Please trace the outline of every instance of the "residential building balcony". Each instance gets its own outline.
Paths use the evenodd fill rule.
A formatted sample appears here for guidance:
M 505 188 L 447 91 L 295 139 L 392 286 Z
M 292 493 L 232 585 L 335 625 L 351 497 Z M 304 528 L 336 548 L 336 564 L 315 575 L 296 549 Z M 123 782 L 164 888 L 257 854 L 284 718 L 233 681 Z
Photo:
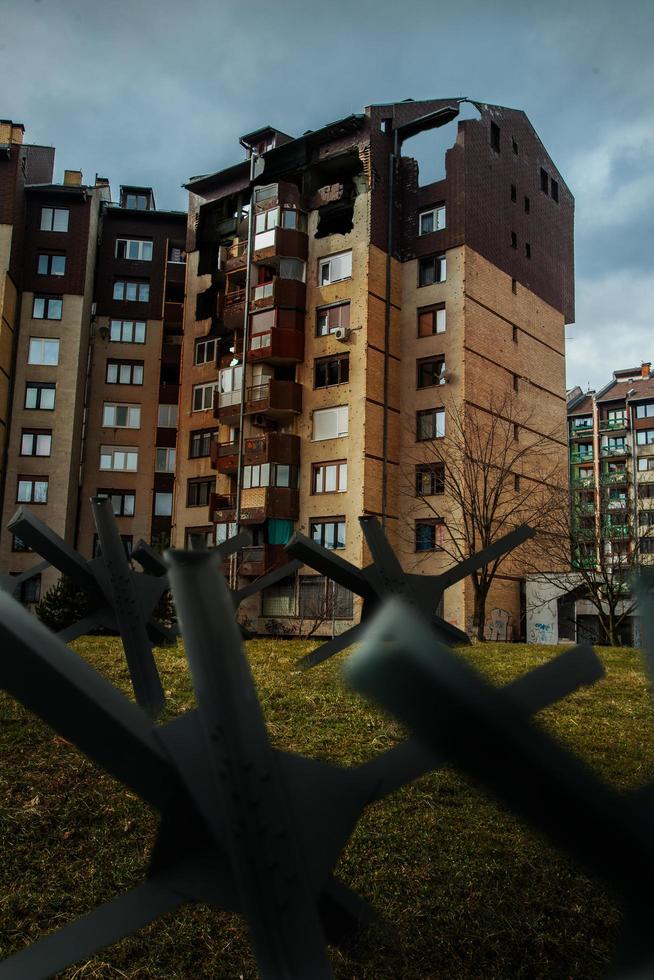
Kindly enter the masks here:
M 610 473 L 604 472 L 600 475 L 600 483 L 605 486 L 618 485 L 627 483 L 629 479 L 628 470 L 624 469 L 619 471 Z
M 570 463 L 589 463 L 593 461 L 593 452 L 580 452 L 577 450 L 572 450 L 570 454 Z
M 225 271 L 231 272 L 246 268 L 247 260 L 247 248 L 248 242 L 246 238 L 241 240 L 237 240 L 230 246 L 226 249 L 225 264 Z
M 577 424 L 572 423 L 570 430 L 570 436 L 572 439 L 591 438 L 595 427 L 591 424 Z
M 241 563 L 239 567 L 239 573 L 246 577 L 260 577 L 288 561 L 288 557 L 283 544 L 265 544 L 264 545 L 254 546 L 244 548 L 241 553 Z
M 604 536 L 613 539 L 622 539 L 630 537 L 630 529 L 627 523 L 619 523 L 614 524 L 610 523 L 603 524 L 603 532 Z
M 284 258 L 296 258 L 306 262 L 308 255 L 308 237 L 306 232 L 290 228 L 276 227 L 271 229 L 255 234 L 253 246 L 253 261 L 264 263 L 268 265 L 275 265 L 278 260 Z
M 575 508 L 578 513 L 585 514 L 591 514 L 595 512 L 595 505 L 594 501 L 581 501 L 576 504 Z
M 182 326 L 184 303 L 170 300 L 165 300 L 163 308 L 163 319 L 166 326 Z
M 297 279 L 292 279 L 275 276 L 272 281 L 253 286 L 251 294 L 251 305 L 253 311 L 269 308 L 275 306 L 304 309 L 306 296 L 306 288 L 305 283 Z
M 599 423 L 599 432 L 605 432 L 618 431 L 626 428 L 627 422 L 626 416 L 623 416 L 617 419 L 601 419 Z
M 602 446 L 600 452 L 601 458 L 609 458 L 626 456 L 631 454 L 631 448 L 625 443 L 624 445 L 616 446 Z
M 584 477 L 573 477 L 570 482 L 571 487 L 575 489 L 586 489 L 594 487 L 594 476 L 586 476 Z
M 238 468 L 238 442 L 219 443 L 215 438 L 210 445 L 210 457 L 211 467 L 221 473 L 229 473 L 236 472 Z
M 241 495 L 240 524 L 261 524 L 269 518 L 296 521 L 299 517 L 299 490 L 285 487 L 259 487 L 243 490 Z M 236 523 L 236 496 L 212 494 L 210 500 L 210 515 L 214 523 Z
M 298 466 L 300 462 L 300 437 L 284 433 L 273 432 L 259 436 L 245 437 L 243 447 L 243 465 L 253 465 L 271 462 Z M 239 447 L 238 442 L 220 443 L 215 439 L 211 445 L 210 456 L 212 468 L 221 473 L 231 473 L 238 471 L 238 455 Z
M 242 329 L 244 321 L 246 290 L 244 286 L 222 294 L 222 318 L 227 330 L 235 330 Z
M 572 531 L 572 537 L 579 539 L 591 539 L 595 537 L 595 527 L 587 527 L 573 526 Z
M 250 335 L 248 353 L 247 358 L 248 362 L 264 361 L 272 363 L 298 363 L 304 360 L 304 331 L 274 327 L 267 332 Z
M 245 415 L 260 414 L 273 419 L 283 419 L 302 412 L 302 386 L 294 381 L 272 379 L 262 384 L 249 387 L 246 391 Z M 236 424 L 240 417 L 240 389 L 225 393 L 214 392 L 214 414 L 220 421 L 230 425 Z
M 587 555 L 581 556 L 573 556 L 571 564 L 575 568 L 580 568 L 591 569 L 595 568 L 597 564 L 597 560 L 595 556 Z
M 606 503 L 606 509 L 613 511 L 617 511 L 626 510 L 628 507 L 628 502 L 626 498 L 620 499 L 609 499 Z

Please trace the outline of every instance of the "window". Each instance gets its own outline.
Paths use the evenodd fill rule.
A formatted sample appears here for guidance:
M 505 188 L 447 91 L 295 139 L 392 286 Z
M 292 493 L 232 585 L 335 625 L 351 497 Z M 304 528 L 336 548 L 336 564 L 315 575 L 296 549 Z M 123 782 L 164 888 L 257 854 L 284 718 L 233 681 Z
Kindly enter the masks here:
M 558 204 L 559 198 L 559 186 L 557 181 L 553 178 L 551 178 L 550 183 L 550 191 L 552 199 Z
M 113 299 L 118 301 L 139 302 L 148 302 L 150 286 L 148 282 L 137 282 L 115 281 L 113 288 Z
M 348 251 L 319 260 L 319 285 L 323 286 L 331 283 L 352 277 L 352 251 Z
M 345 516 L 341 517 L 319 518 L 311 521 L 309 526 L 310 536 L 314 542 L 329 550 L 337 550 L 345 547 L 346 537 L 346 527 Z
M 24 405 L 25 409 L 52 410 L 55 408 L 56 385 L 52 383 L 26 382 L 25 401 Z
M 190 436 L 189 453 L 189 459 L 208 457 L 210 454 L 212 440 L 218 435 L 218 430 L 214 429 L 208 430 L 199 430 L 192 432 Z
M 197 365 L 208 363 L 214 363 L 216 359 L 216 339 L 209 340 L 199 340 L 195 342 L 194 359 L 194 363 Z
M 135 447 L 102 446 L 100 450 L 100 470 L 126 471 L 133 472 L 137 471 L 138 465 L 138 449 Z
M 422 308 L 417 311 L 417 337 L 423 337 L 430 336 L 446 332 L 446 310 L 444 302 L 428 307 Z
M 11 548 L 12 552 L 32 552 L 31 547 L 16 534 L 12 534 L 12 539 Z
M 517 201 L 517 189 L 515 184 L 511 184 L 511 199 L 512 203 Z
M 120 320 L 112 320 L 110 326 L 110 339 L 112 342 L 135 343 L 145 343 L 146 333 L 146 324 L 142 321 Z
M 517 155 L 518 153 L 518 145 L 516 140 L 513 136 L 512 139 L 512 149 L 514 154 Z
M 129 561 L 131 559 L 133 544 L 133 536 L 131 535 L 121 534 L 120 537 L 126 557 Z M 101 556 L 102 552 L 98 535 L 94 533 L 93 542 L 93 557 L 97 558 Z
M 320 358 L 315 360 L 314 385 L 316 389 L 349 382 L 349 355 L 345 354 L 330 358 Z
M 654 429 L 642 429 L 637 431 L 636 435 L 637 437 L 637 445 L 650 445 L 654 444 Z
M 513 277 L 511 283 L 512 293 L 517 296 L 517 280 Z
M 134 516 L 135 510 L 135 492 L 131 490 L 125 490 L 97 489 L 96 497 L 110 499 L 114 516 L 120 516 L 129 517 Z
M 17 494 L 16 501 L 20 503 L 25 503 L 46 504 L 48 499 L 48 494 L 49 484 L 48 477 L 18 477 L 17 486 Z
M 636 418 L 645 418 L 654 417 L 654 402 L 647 402 L 647 403 L 636 404 Z M 620 414 L 622 414 L 622 410 L 620 410 Z
M 62 314 L 63 302 L 60 297 L 55 297 L 35 296 L 33 302 L 33 310 L 32 315 L 33 319 L 42 319 L 61 320 Z
M 280 258 L 277 274 L 281 279 L 290 279 L 304 282 L 306 278 L 306 263 L 300 259 L 292 258 Z
M 65 275 L 66 267 L 66 256 L 61 254 L 40 253 L 38 256 L 37 273 L 40 275 L 61 276 Z
M 519 339 L 519 336 L 518 327 L 514 325 L 512 327 L 512 339 L 514 343 L 518 343 Z
M 24 604 L 34 604 L 40 602 L 41 592 L 41 574 L 39 573 L 23 581 L 20 586 L 19 591 L 19 601 Z
M 331 333 L 338 328 L 346 328 L 350 326 L 350 302 L 345 302 L 333 306 L 317 308 L 317 321 L 316 336 L 325 336 Z
M 654 499 L 654 484 L 648 483 L 639 485 L 638 490 L 638 495 L 639 499 Z
M 162 404 L 158 406 L 158 419 L 157 423 L 158 427 L 167 428 L 176 428 L 178 421 L 178 406 L 175 404 Z
M 185 529 L 185 548 L 188 550 L 194 550 L 203 547 L 209 548 L 213 546 L 214 542 L 214 533 L 213 528 L 199 527 L 191 527 Z M 216 525 L 216 533 L 219 526 L 220 525 Z
M 298 577 L 299 607 L 299 617 L 310 619 L 351 619 L 353 615 L 353 594 L 342 586 L 320 575 L 303 575 Z
M 299 482 L 299 469 L 296 465 L 266 463 L 262 464 L 247 465 L 243 467 L 243 489 L 272 486 L 286 488 L 297 489 Z
M 295 608 L 296 580 L 292 575 L 263 590 L 261 612 L 262 616 L 295 616 Z
M 419 261 L 418 270 L 418 285 L 422 287 L 446 280 L 446 258 L 444 255 L 421 258 Z
M 492 149 L 499 153 L 500 151 L 500 127 L 494 122 L 490 122 L 490 142 Z
M 513 426 L 513 440 L 517 442 L 518 440 L 519 442 L 519 428 L 520 428 L 518 423 L 514 423 Z
M 520 489 L 520 475 L 518 474 L 514 474 L 514 491 L 519 493 Z
M 168 262 L 179 264 L 185 264 L 185 252 L 181 246 L 174 246 L 169 246 L 168 258 Z
M 417 412 L 417 433 L 416 437 L 417 441 L 424 441 L 444 437 L 445 433 L 445 410 L 441 408 L 435 408 Z
M 432 518 L 434 519 L 416 520 L 415 525 L 415 552 L 442 550 L 444 539 L 444 523 L 442 518 Z
M 531 258 L 531 247 L 530 243 L 526 242 L 525 245 L 525 257 L 529 259 Z
M 154 516 L 165 517 L 170 517 L 172 514 L 172 506 L 173 496 L 172 492 L 155 492 L 154 497 Z
M 512 374 L 512 386 L 514 391 L 517 392 L 519 391 L 519 376 L 516 374 Z
M 517 235 L 516 233 L 512 231 L 511 234 L 511 248 L 516 249 L 517 249 Z
M 51 451 L 52 437 L 51 430 L 22 430 L 20 455 L 25 456 L 39 456 L 46 457 L 51 455 Z
M 232 537 L 234 537 L 237 533 L 238 528 L 236 523 L 218 523 L 215 527 L 215 544 L 222 544 Z M 207 543 L 212 544 L 213 540 Z
M 156 447 L 155 464 L 155 471 L 169 473 L 175 471 L 176 459 L 176 448 Z
M 416 388 L 422 388 L 440 385 L 444 377 L 445 369 L 445 362 L 442 356 L 419 359 L 416 363 L 417 373 Z
M 420 236 L 444 229 L 446 226 L 446 206 L 442 204 L 431 210 L 421 212 L 419 215 L 419 234 Z
M 57 365 L 59 362 L 59 339 L 30 338 L 28 357 L 28 363 L 32 365 Z
M 113 384 L 142 385 L 144 368 L 142 361 L 138 362 L 108 360 L 106 364 L 106 383 Z
M 639 526 L 645 526 L 649 527 L 654 526 L 654 510 L 638 510 L 638 522 Z
M 186 505 L 189 507 L 202 506 L 208 506 L 210 494 L 214 492 L 215 486 L 215 479 L 210 480 L 191 480 L 187 481 L 187 498 Z
M 324 409 L 313 411 L 313 427 L 312 438 L 315 442 L 327 439 L 344 437 L 348 435 L 348 405 Z
M 445 493 L 445 467 L 444 463 L 417 464 L 415 469 L 416 485 L 416 495 L 421 497 Z
M 524 198 L 524 212 L 528 214 L 529 212 L 530 214 L 530 199 L 527 195 Z
M 125 259 L 141 261 L 152 261 L 153 241 L 125 239 L 119 238 L 116 241 L 115 257 L 121 259 Z
M 540 170 L 540 183 L 541 189 L 545 194 L 549 194 L 549 177 L 547 172 L 542 168 Z
M 67 209 L 45 207 L 41 209 L 41 217 L 40 230 L 46 231 L 63 232 L 67 232 L 69 224 L 69 210 Z
M 347 464 L 344 460 L 335 462 L 312 464 L 312 494 L 339 492 L 345 492 L 347 489 Z
M 103 407 L 103 416 L 102 423 L 103 427 L 110 427 L 115 428 L 120 427 L 140 429 L 141 413 L 141 407 L 136 405 L 105 403 Z
M 654 471 L 654 457 L 647 457 L 643 458 L 639 458 L 637 462 L 639 471 Z
M 197 385 L 193 387 L 192 396 L 192 412 L 209 410 L 213 408 L 213 402 L 214 390 L 216 387 L 215 382 L 202 385 Z
M 641 538 L 639 544 L 640 552 L 646 554 L 654 554 L 654 538 L 650 537 L 646 538 Z
M 148 200 L 147 195 L 128 193 L 125 199 L 125 207 L 131 209 L 144 210 L 148 210 Z

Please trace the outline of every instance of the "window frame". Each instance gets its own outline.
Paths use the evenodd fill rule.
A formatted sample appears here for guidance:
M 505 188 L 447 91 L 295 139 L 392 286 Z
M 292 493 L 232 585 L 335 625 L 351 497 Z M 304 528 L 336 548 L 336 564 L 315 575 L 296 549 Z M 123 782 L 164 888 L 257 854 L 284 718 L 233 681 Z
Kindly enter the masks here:
M 216 483 L 216 478 L 199 477 L 201 478 L 191 478 L 187 480 L 186 491 L 186 507 L 208 507 L 210 499 L 212 493 L 215 493 Z M 201 491 L 201 488 L 206 488 L 206 500 L 202 499 L 204 495 Z M 196 487 L 198 492 L 194 492 Z
M 208 458 L 211 453 L 211 442 L 219 435 L 219 431 L 216 427 L 209 429 L 200 429 L 192 430 L 189 435 L 189 442 L 188 459 L 197 459 Z M 196 454 L 192 453 L 194 441 L 196 439 L 202 448 L 205 437 L 207 440 L 207 453 L 203 452 Z
M 67 257 L 65 253 L 39 252 L 37 255 L 37 270 L 36 274 L 40 276 L 53 277 L 59 278 L 66 275 Z M 59 272 L 53 271 L 53 259 L 63 259 L 63 270 Z M 42 272 L 41 265 L 41 259 L 46 259 L 46 270 Z
M 111 318 L 109 328 L 110 332 L 109 337 L 109 341 L 113 343 L 145 344 L 147 332 L 147 322 L 140 320 L 119 319 Z M 127 324 L 131 326 L 131 339 L 125 339 L 122 335 Z M 115 325 L 119 325 L 121 336 L 119 339 L 113 336 Z M 143 328 L 142 332 L 143 340 L 136 339 L 139 326 Z
M 31 366 L 40 366 L 53 367 L 58 366 L 59 362 L 60 348 L 60 342 L 59 338 L 50 338 L 34 337 L 30 336 L 28 343 L 28 358 L 27 363 Z M 37 360 L 31 360 L 33 345 L 38 343 L 42 345 L 43 352 L 45 353 L 46 345 L 50 344 L 56 348 L 57 356 L 55 361 Z
M 141 426 L 142 410 L 141 404 L 135 403 L 127 403 L 103 402 L 102 423 L 102 428 L 140 430 Z M 118 411 L 125 409 L 126 417 L 126 422 L 122 424 L 118 422 Z M 106 419 L 107 411 L 113 409 L 115 417 L 115 422 L 108 422 Z M 139 424 L 130 424 L 130 420 L 133 416 L 134 412 Z
M 217 342 L 216 338 L 201 338 L 195 340 L 194 347 L 194 365 L 197 366 L 207 364 L 215 364 L 217 355 Z M 202 360 L 198 359 L 198 353 L 200 349 L 204 349 L 205 353 L 210 349 L 212 350 L 212 354 L 209 358 L 205 356 Z
M 445 370 L 445 355 L 437 354 L 416 359 L 416 390 L 422 390 L 435 387 L 440 387 L 441 383 L 439 376 L 441 373 L 441 369 Z M 423 376 L 424 370 L 430 367 L 430 364 L 434 366 L 434 370 L 426 373 L 431 375 L 432 381 L 425 381 Z M 438 371 L 435 370 L 438 365 Z
M 179 412 L 177 403 L 159 403 L 157 410 L 157 428 L 166 428 L 177 429 L 179 422 Z M 168 416 L 168 420 L 164 422 L 162 419 L 162 409 L 167 410 Z M 171 412 L 173 417 L 174 421 L 170 422 L 170 416 Z
M 418 212 L 418 237 L 422 237 L 429 234 L 433 234 L 446 228 L 446 203 L 442 202 L 433 206 L 432 208 L 425 209 Z M 422 231 L 423 218 L 432 215 L 433 226 L 429 231 Z M 442 223 L 439 219 L 442 213 Z
M 428 553 L 444 551 L 444 545 L 445 523 L 443 518 L 416 518 L 414 524 L 414 553 Z M 428 528 L 433 531 L 433 535 L 430 534 L 431 542 L 429 547 L 419 547 L 419 528 Z M 440 533 L 437 532 L 441 529 Z
M 343 328 L 349 329 L 351 320 L 351 302 L 348 300 L 320 306 L 316 308 L 316 337 L 328 337 L 336 330 Z M 346 324 L 342 322 L 342 315 L 338 318 L 341 322 L 330 327 L 329 322 L 330 311 L 346 309 L 347 308 Z M 322 329 L 320 319 L 323 313 L 327 314 L 325 323 L 326 329 Z
M 312 414 L 312 442 L 325 441 L 329 439 L 344 438 L 349 435 L 349 404 L 344 405 L 330 406 L 320 409 L 315 409 Z M 329 412 L 336 412 L 336 428 L 337 430 L 335 435 L 329 435 L 317 438 L 315 433 L 316 429 L 316 417 L 323 418 Z M 341 413 L 344 409 L 347 422 L 345 431 L 340 431 L 339 412 Z
M 314 390 L 318 390 L 331 387 L 335 387 L 344 384 L 348 384 L 350 380 L 349 375 L 349 353 L 340 353 L 337 354 L 320 357 L 314 359 L 314 369 L 313 374 L 314 386 Z M 336 364 L 336 372 L 337 380 L 331 380 L 327 379 L 324 384 L 318 384 L 318 374 L 319 368 L 325 367 Z M 345 370 L 341 366 L 345 364 Z
M 99 446 L 100 452 L 99 470 L 102 472 L 126 472 L 133 473 L 138 472 L 139 456 L 139 446 L 102 445 Z M 115 460 L 118 454 L 124 455 L 126 464 L 130 461 L 130 457 L 135 457 L 135 466 L 130 466 L 116 467 Z M 112 466 L 102 466 L 103 458 L 111 457 Z
M 345 515 L 336 517 L 313 517 L 309 519 L 309 537 L 316 543 L 327 550 L 344 550 L 347 544 L 346 527 L 347 523 Z M 334 527 L 333 538 L 334 543 L 331 547 L 328 543 L 326 528 Z M 342 525 L 342 540 L 337 530 Z M 321 531 L 316 536 L 315 529 L 321 527 Z
M 96 497 L 107 499 L 111 500 L 113 513 L 115 517 L 123 517 L 130 518 L 135 516 L 136 512 L 136 491 L 129 489 L 112 489 L 98 488 L 96 491 Z M 132 501 L 132 508 L 131 512 L 125 510 L 125 500 L 130 497 Z M 115 509 L 114 500 L 120 497 L 120 506 L 118 511 Z
M 49 476 L 46 475 L 18 474 L 16 486 L 16 504 L 29 503 L 33 505 L 47 505 L 49 493 Z M 39 500 L 35 498 L 35 492 L 37 484 L 45 486 L 45 499 Z M 26 498 L 20 496 L 20 488 L 21 484 L 30 484 L 30 495 Z
M 39 458 L 49 458 L 52 454 L 52 429 L 43 429 L 21 428 L 21 435 L 19 456 L 26 458 L 34 457 Z M 35 451 L 39 448 L 39 440 L 46 440 L 47 452 L 39 452 Z M 32 451 L 28 452 L 24 452 L 25 438 L 31 438 Z
M 176 467 L 176 447 L 163 447 L 157 446 L 155 449 L 155 466 L 154 464 L 155 473 L 175 473 Z M 166 463 L 165 468 L 161 467 L 159 462 L 161 453 L 165 454 Z
M 70 216 L 70 208 L 59 208 L 52 206 L 44 206 L 41 208 L 40 225 L 39 230 L 42 231 L 66 234 L 69 230 Z M 54 227 L 57 223 L 57 215 L 62 215 L 66 214 L 65 227 Z M 49 222 L 45 223 L 45 213 L 50 211 L 50 218 Z
M 353 262 L 352 249 L 346 249 L 318 259 L 318 285 L 320 288 L 326 286 L 353 278 Z M 331 272 L 331 265 L 334 260 L 344 259 L 342 258 L 349 255 L 349 270 L 346 275 L 340 275 L 337 277 L 332 277 Z M 329 278 L 323 279 L 323 271 L 326 267 L 329 271 L 328 274 Z
M 213 409 L 214 399 L 214 393 L 218 384 L 218 382 L 213 381 L 192 386 L 191 412 L 193 413 L 209 411 Z M 202 407 L 196 407 L 196 392 L 200 391 L 203 391 L 202 398 Z M 203 404 L 206 400 L 205 394 L 211 388 L 211 397 L 209 405 Z
M 444 462 L 433 462 L 429 463 L 415 464 L 415 495 L 419 498 L 444 494 L 446 477 L 445 466 Z M 429 475 L 429 487 L 427 493 L 423 490 L 421 477 Z
M 25 384 L 24 410 L 29 411 L 54 411 L 56 406 L 56 383 L 52 382 L 44 382 L 26 381 Z M 53 398 L 52 405 L 48 407 L 41 406 L 42 394 L 44 390 L 53 392 Z M 36 391 L 35 405 L 28 405 L 28 392 L 30 389 Z
M 315 462 L 311 463 L 311 495 L 322 495 L 336 493 L 343 493 L 347 492 L 348 486 L 347 463 L 346 459 Z M 327 471 L 334 468 L 335 484 L 334 489 L 325 489 L 327 482 Z M 320 489 L 317 487 L 320 483 Z
M 417 268 L 417 288 L 424 288 L 445 282 L 447 278 L 447 260 L 446 253 L 442 252 L 434 255 L 422 256 L 418 259 Z M 423 281 L 423 272 L 428 262 L 430 263 L 434 274 L 438 271 L 438 278 L 434 278 L 430 281 Z
M 151 262 L 153 258 L 153 248 L 154 244 L 152 239 L 141 239 L 117 237 L 115 241 L 114 258 L 130 261 Z M 135 244 L 140 247 L 136 250 L 140 253 L 136 256 L 131 256 L 127 254 L 128 246 Z M 146 250 L 142 246 L 149 246 L 149 257 L 144 257 L 141 253 Z M 124 254 L 119 254 L 121 243 L 126 247 L 122 250 Z
M 107 358 L 105 366 L 105 383 L 115 385 L 142 386 L 144 383 L 144 361 L 140 360 L 119 359 Z M 126 381 L 122 380 L 120 376 L 123 368 L 129 368 L 130 380 Z M 109 377 L 110 367 L 116 367 L 117 371 L 116 381 L 112 381 Z M 137 381 L 133 380 L 135 368 L 140 368 L 141 380 Z
M 35 293 L 33 297 L 32 316 L 32 320 L 42 320 L 61 321 L 63 316 L 63 297 Z M 37 304 L 42 303 L 43 315 L 38 315 L 37 310 Z M 59 315 L 54 315 L 57 311 Z
M 416 411 L 416 442 L 425 442 L 445 438 L 445 433 L 446 429 L 445 422 L 445 409 L 441 406 L 429 408 Z M 425 418 L 430 414 L 434 421 L 433 430 L 433 434 L 425 436 L 420 436 L 421 419 Z M 442 433 L 438 434 L 439 425 L 437 416 L 441 416 L 442 422 Z
M 446 331 L 446 302 L 442 302 L 422 307 L 416 309 L 416 337 L 420 339 L 445 333 Z M 430 333 L 421 332 L 421 319 L 431 314 L 432 328 Z M 439 319 L 442 325 L 439 329 Z M 443 316 L 439 318 L 440 312 Z

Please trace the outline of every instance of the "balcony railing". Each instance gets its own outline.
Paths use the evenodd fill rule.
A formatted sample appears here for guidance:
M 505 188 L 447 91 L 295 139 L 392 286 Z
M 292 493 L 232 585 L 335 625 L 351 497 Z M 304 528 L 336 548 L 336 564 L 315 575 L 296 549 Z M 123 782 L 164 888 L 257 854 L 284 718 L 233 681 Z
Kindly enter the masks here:
M 586 476 L 584 477 L 575 477 L 571 479 L 571 486 L 576 489 L 583 489 L 595 486 L 594 485 L 594 476 Z
M 604 485 L 612 485 L 627 483 L 629 478 L 627 470 L 619 470 L 621 471 L 609 473 L 602 473 L 600 477 L 600 482 Z
M 304 309 L 306 297 L 306 288 L 305 283 L 299 280 L 275 276 L 272 281 L 253 286 L 251 294 L 252 305 L 256 309 L 264 309 L 274 306 L 282 306 L 289 309 L 293 308 Z
M 629 455 L 631 451 L 629 447 L 625 443 L 617 446 L 605 446 L 601 447 L 600 454 L 602 458 L 608 458 Z
M 610 510 L 624 510 L 628 507 L 628 502 L 626 498 L 621 498 L 619 499 L 609 499 L 607 502 L 607 508 Z
M 579 513 L 586 514 L 595 512 L 595 505 L 594 501 L 590 502 L 586 501 L 581 501 L 583 502 L 578 502 L 575 506 L 575 510 Z
M 225 260 L 225 269 L 229 272 L 245 267 L 247 259 L 247 239 L 234 242 L 227 250 Z
M 577 450 L 573 450 L 570 454 L 570 459 L 571 463 L 588 463 L 593 461 L 593 452 L 586 452 L 582 453 Z
M 619 430 L 626 428 L 627 421 L 626 420 L 626 416 L 621 417 L 621 418 L 609 420 L 610 419 L 602 419 L 599 423 L 599 430 L 602 432 Z
M 299 490 L 286 487 L 260 487 L 244 489 L 241 496 L 240 521 L 245 524 L 260 524 L 269 518 L 288 520 L 297 520 L 299 515 Z M 210 501 L 210 512 L 215 523 L 233 523 L 236 519 L 236 496 L 212 494 Z
M 629 537 L 630 533 L 629 524 L 605 524 L 603 527 L 603 533 L 610 538 L 624 538 Z
M 251 335 L 248 356 L 249 361 L 266 360 L 277 362 L 289 361 L 301 362 L 304 357 L 304 334 L 300 331 L 275 327 L 264 333 Z
M 589 556 L 574 556 L 572 559 L 572 565 L 576 568 L 581 568 L 592 569 L 596 567 L 597 563 L 596 557 L 588 555 Z
M 575 437 L 592 436 L 594 427 L 592 423 L 590 424 L 575 424 L 573 423 L 571 427 L 571 434 Z

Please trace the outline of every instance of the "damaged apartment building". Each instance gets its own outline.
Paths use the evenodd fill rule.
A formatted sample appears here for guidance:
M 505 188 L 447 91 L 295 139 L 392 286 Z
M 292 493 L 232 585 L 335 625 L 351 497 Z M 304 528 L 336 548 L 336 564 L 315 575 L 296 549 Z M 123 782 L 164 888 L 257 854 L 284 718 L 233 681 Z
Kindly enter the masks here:
M 573 320 L 573 197 L 524 113 L 459 98 L 376 105 L 295 139 L 269 126 L 241 138 L 245 158 L 227 169 L 190 180 L 184 325 L 172 537 L 176 547 L 223 541 L 239 527 L 249 528 L 254 542 L 231 561 L 232 584 L 244 584 L 285 562 L 283 545 L 298 530 L 357 565 L 370 562 L 357 517 L 372 514 L 381 520 L 406 569 L 434 573 L 446 570 L 451 561 L 443 547 L 449 503 L 447 473 L 429 462 L 429 443 L 447 437 L 448 410 L 489 412 L 497 392 L 511 391 L 520 419 L 529 418 L 529 434 L 513 419 L 514 439 L 550 434 L 551 452 L 565 480 L 567 463 L 564 325 Z M 311 621 L 318 632 L 340 631 L 359 616 L 359 599 L 306 568 L 250 600 L 245 610 L 249 626 L 258 631 L 291 631 Z M 501 610 L 509 638 L 520 636 L 522 570 L 515 562 L 504 566 L 489 596 L 488 611 Z M 473 600 L 469 580 L 448 589 L 443 615 L 459 628 L 470 628 Z M 525 464 L 515 481 L 538 478 Z

